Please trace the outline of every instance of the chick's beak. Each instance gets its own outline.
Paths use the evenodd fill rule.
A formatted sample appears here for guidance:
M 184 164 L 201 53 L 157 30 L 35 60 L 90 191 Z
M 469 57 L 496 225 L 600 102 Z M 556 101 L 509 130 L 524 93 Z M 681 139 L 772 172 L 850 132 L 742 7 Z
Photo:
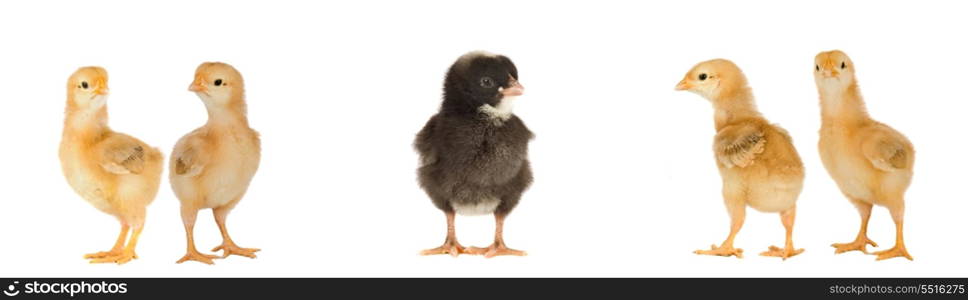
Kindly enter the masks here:
M 688 90 L 692 88 L 692 85 L 688 83 L 686 79 L 683 79 L 676 85 L 675 90 L 679 91 Z
M 109 89 L 106 83 L 103 79 L 98 79 L 94 82 L 97 86 L 97 87 L 94 92 L 95 95 L 106 95 L 109 93 Z
M 518 96 L 523 95 L 524 89 L 523 85 L 520 84 L 516 79 L 512 78 L 509 87 L 505 88 L 501 90 L 501 94 L 504 96 Z
M 837 69 L 832 62 L 826 62 L 821 66 L 823 67 L 822 72 L 823 76 L 828 78 L 830 77 L 834 77 L 838 76 L 840 72 Z
M 189 91 L 194 92 L 203 92 L 207 91 L 206 87 L 203 84 L 204 81 L 200 78 L 196 78 L 190 85 L 188 88 Z

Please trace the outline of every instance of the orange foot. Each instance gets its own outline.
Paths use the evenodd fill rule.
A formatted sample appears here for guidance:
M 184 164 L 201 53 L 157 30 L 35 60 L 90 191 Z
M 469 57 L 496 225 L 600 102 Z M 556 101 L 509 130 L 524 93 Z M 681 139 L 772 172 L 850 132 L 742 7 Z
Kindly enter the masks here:
M 913 261 L 912 256 L 908 253 L 903 245 L 895 245 L 895 247 L 887 250 L 874 252 L 873 254 L 877 256 L 878 261 L 896 257 L 904 257 L 909 260 Z
M 180 264 L 186 261 L 196 261 L 207 264 L 212 265 L 214 264 L 213 259 L 217 259 L 222 257 L 214 255 L 208 255 L 199 253 L 197 250 L 189 250 L 187 254 L 177 261 L 176 263 Z
M 466 248 L 461 245 L 455 241 L 448 240 L 441 246 L 436 248 L 423 250 L 419 254 L 425 256 L 431 255 L 435 255 L 448 254 L 454 257 L 456 257 L 460 254 L 468 253 Z
M 791 247 L 789 248 L 781 248 L 774 246 L 770 246 L 768 251 L 760 253 L 761 256 L 779 257 L 783 259 L 784 261 L 788 258 L 795 256 L 804 252 L 806 250 L 802 249 L 796 249 Z
M 486 248 L 475 247 L 471 247 L 466 250 L 468 254 L 477 255 L 483 255 L 487 258 L 491 258 L 497 256 L 507 255 L 514 256 L 525 256 L 528 254 L 524 251 L 512 249 L 507 247 L 503 244 L 493 244 Z
M 95 253 L 85 254 L 84 257 L 86 259 L 96 259 L 120 255 L 122 251 L 121 249 L 113 249 L 109 251 L 102 251 Z
M 694 251 L 695 254 L 704 255 L 712 255 L 728 257 L 730 256 L 734 256 L 738 258 L 742 258 L 743 250 L 738 248 L 734 248 L 730 246 L 728 247 L 717 247 L 716 245 L 712 245 L 710 250 L 698 250 Z
M 231 243 L 225 243 L 212 249 L 213 252 L 223 250 L 223 254 L 222 258 L 225 258 L 231 255 L 237 255 L 252 258 L 256 258 L 256 255 L 254 253 L 261 250 L 257 248 L 242 248 L 230 242 Z
M 136 253 L 132 250 L 122 250 L 116 252 L 112 251 L 108 252 L 100 252 L 92 254 L 85 255 L 85 259 L 86 258 L 90 259 L 89 263 L 116 263 L 120 265 L 129 262 L 137 257 Z
M 876 243 L 865 237 L 866 238 L 860 239 L 860 238 L 852 242 L 848 243 L 837 243 L 830 245 L 835 248 L 836 248 L 835 253 L 838 254 L 850 251 L 860 251 L 863 253 L 868 254 L 866 247 L 868 244 L 874 247 L 879 247 Z

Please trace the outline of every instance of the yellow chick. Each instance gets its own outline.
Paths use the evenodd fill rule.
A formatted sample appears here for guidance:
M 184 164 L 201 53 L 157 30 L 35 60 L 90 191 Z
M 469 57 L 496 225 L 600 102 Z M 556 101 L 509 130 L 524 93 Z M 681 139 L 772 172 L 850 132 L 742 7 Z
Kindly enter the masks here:
M 870 118 L 856 81 L 854 64 L 844 52 L 834 50 L 820 53 L 815 57 L 814 75 L 820 98 L 822 121 L 820 132 L 819 151 L 823 164 L 842 192 L 859 211 L 861 219 L 860 230 L 854 242 L 833 244 L 836 253 L 858 250 L 866 254 L 866 244 L 878 246 L 867 237 L 867 227 L 873 204 L 887 207 L 896 225 L 896 245 L 888 250 L 875 252 L 878 260 L 902 256 L 913 261 L 904 244 L 903 237 L 904 193 L 912 180 L 915 152 L 912 144 L 905 136 L 888 126 Z
M 79 195 L 98 209 L 117 218 L 121 224 L 121 233 L 111 250 L 84 255 L 92 263 L 113 263 L 122 264 L 137 258 L 135 249 L 145 222 L 146 208 L 155 198 L 160 182 L 163 160 L 162 154 L 156 149 L 133 137 L 112 131 L 108 126 L 108 117 L 106 103 L 108 92 L 108 76 L 105 69 L 98 67 L 82 67 L 72 74 L 67 83 L 66 115 L 59 155 L 63 172 L 69 184 Z M 128 241 L 129 230 L 133 231 Z
M 244 82 L 240 73 L 228 64 L 216 62 L 205 62 L 198 67 L 189 90 L 197 94 L 205 105 L 209 116 L 206 124 L 181 138 L 175 145 L 170 162 L 170 183 L 181 204 L 181 213 L 187 236 L 187 254 L 177 262 L 193 260 L 212 265 L 212 259 L 219 257 L 199 253 L 194 244 L 193 229 L 198 211 L 207 208 L 211 208 L 223 239 L 223 243 L 211 251 L 223 250 L 223 258 L 233 254 L 253 258 L 259 249 L 238 247 L 231 239 L 225 224 L 227 215 L 242 198 L 259 166 L 260 158 L 260 141 L 258 133 L 249 127 L 244 96 Z
M 691 91 L 704 97 L 713 104 L 716 135 L 714 139 L 713 150 L 723 183 L 722 192 L 731 221 L 731 228 L 728 237 L 719 247 L 713 245 L 710 250 L 696 250 L 695 254 L 742 257 L 742 249 L 733 248 L 734 238 L 744 223 L 746 206 L 765 212 L 778 212 L 786 232 L 785 248 L 772 246 L 760 255 L 787 258 L 800 254 L 805 250 L 794 248 L 792 238 L 797 199 L 801 191 L 804 177 L 803 165 L 788 133 L 777 125 L 769 123 L 757 110 L 751 90 L 743 73 L 733 62 L 723 59 L 713 59 L 695 65 L 676 86 L 676 90 Z

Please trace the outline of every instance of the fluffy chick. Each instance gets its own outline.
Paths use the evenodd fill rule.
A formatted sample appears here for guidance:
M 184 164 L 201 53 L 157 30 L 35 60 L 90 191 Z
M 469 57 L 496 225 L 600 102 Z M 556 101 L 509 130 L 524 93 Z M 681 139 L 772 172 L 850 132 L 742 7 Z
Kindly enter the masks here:
M 699 63 L 693 67 L 677 85 L 675 89 L 695 92 L 713 103 L 716 134 L 713 146 L 716 161 L 723 183 L 722 191 L 727 210 L 731 218 L 731 228 L 728 237 L 719 247 L 713 245 L 710 250 L 696 250 L 696 254 L 742 257 L 742 249 L 733 248 L 733 242 L 745 219 L 746 206 L 765 212 L 778 212 L 786 232 L 785 248 L 772 246 L 760 255 L 780 257 L 784 259 L 800 254 L 805 250 L 794 248 L 792 238 L 797 199 L 802 189 L 804 170 L 801 160 L 787 132 L 775 124 L 770 124 L 757 110 L 751 90 L 743 73 L 732 61 L 721 59 L 715 59 Z
M 819 53 L 815 58 L 814 75 L 820 98 L 822 121 L 819 144 L 819 152 L 825 168 L 847 198 L 859 211 L 861 219 L 860 230 L 854 242 L 833 244 L 836 253 L 858 250 L 866 254 L 866 244 L 878 246 L 867 237 L 867 226 L 874 203 L 887 207 L 896 225 L 896 244 L 893 248 L 875 253 L 878 260 L 896 257 L 903 257 L 914 260 L 905 248 L 903 237 L 904 194 L 912 179 L 915 153 L 912 143 L 901 133 L 882 123 L 873 120 L 868 114 L 856 80 L 854 64 L 843 51 L 835 50 Z
M 98 67 L 82 67 L 72 74 L 67 83 L 66 115 L 59 155 L 63 172 L 69 184 L 79 195 L 98 209 L 117 218 L 121 224 L 121 231 L 115 244 L 110 250 L 84 255 L 92 263 L 125 263 L 137 258 L 135 248 L 144 226 L 147 206 L 154 200 L 159 186 L 163 160 L 162 154 L 156 149 L 133 137 L 109 129 L 106 101 L 108 93 L 108 76 L 105 69 Z M 132 233 L 129 241 L 128 234 L 130 229 Z
M 480 52 L 471 52 L 460 57 L 450 68 L 445 79 L 443 101 L 439 112 L 431 118 L 417 135 L 414 145 L 420 155 L 419 182 L 437 208 L 445 213 L 448 227 L 446 240 L 442 246 L 422 251 L 421 255 L 446 254 L 456 256 L 461 253 L 482 254 L 487 257 L 502 255 L 525 256 L 525 252 L 508 248 L 503 241 L 503 224 L 506 217 L 518 203 L 522 194 L 532 182 L 532 175 L 527 155 L 528 143 L 534 136 L 521 120 L 510 111 L 515 97 L 523 94 L 523 87 L 518 81 L 518 72 L 511 60 L 504 56 Z M 454 228 L 455 212 L 464 215 L 494 214 L 496 222 L 495 241 L 487 248 L 465 248 L 458 243 Z
M 205 104 L 209 116 L 206 124 L 182 137 L 175 145 L 170 163 L 170 183 L 181 204 L 181 213 L 187 236 L 187 254 L 177 262 L 193 260 L 212 265 L 212 259 L 219 257 L 199 253 L 195 246 L 193 235 L 193 229 L 198 211 L 210 207 L 223 239 L 223 243 L 211 251 L 223 250 L 223 256 L 238 255 L 253 258 L 259 249 L 238 247 L 231 239 L 226 227 L 226 217 L 244 195 L 258 167 L 260 159 L 260 141 L 258 133 L 249 127 L 244 96 L 244 82 L 240 73 L 228 64 L 216 62 L 206 62 L 196 68 L 194 80 L 189 87 Z

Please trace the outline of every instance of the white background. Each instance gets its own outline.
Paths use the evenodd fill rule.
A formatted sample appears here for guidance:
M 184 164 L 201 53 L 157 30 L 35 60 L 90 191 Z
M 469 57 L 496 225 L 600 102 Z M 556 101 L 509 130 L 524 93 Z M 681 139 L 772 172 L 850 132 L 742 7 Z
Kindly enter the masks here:
M 770 276 L 966 276 L 966 197 L 964 193 L 966 111 L 963 4 L 958 2 L 818 1 L 785 2 L 683 1 L 661 3 L 597 1 L 560 2 L 526 1 L 359 1 L 339 3 L 308 2 L 170 1 L 153 3 L 121 1 L 4 2 L 0 8 L 0 124 L 4 141 L 0 154 L 0 276 Z M 62 176 L 56 154 L 61 134 L 67 77 L 78 67 L 97 64 L 109 70 L 111 95 L 108 101 L 111 126 L 160 148 L 168 156 L 177 138 L 206 122 L 204 106 L 187 88 L 197 64 L 210 59 L 232 63 L 246 78 L 251 125 L 263 134 L 263 161 L 247 195 L 229 218 L 229 229 L 240 246 L 263 248 L 256 260 L 234 256 L 210 266 L 193 262 L 174 264 L 186 251 L 178 204 L 166 179 L 148 213 L 147 226 L 137 250 L 140 258 L 126 265 L 89 265 L 82 254 L 109 249 L 117 234 L 119 224 L 75 195 Z M 478 48 L 507 55 L 516 62 L 526 91 L 515 110 L 537 135 L 530 147 L 536 181 L 506 223 L 506 240 L 511 247 L 529 251 L 528 257 L 420 257 L 417 251 L 437 246 L 444 240 L 445 219 L 415 183 L 417 157 L 411 147 L 414 135 L 438 108 L 444 72 L 459 55 Z M 830 243 L 852 241 L 860 219 L 823 170 L 816 151 L 819 110 L 812 72 L 814 54 L 829 49 L 844 49 L 856 63 L 858 78 L 872 116 L 904 132 L 918 149 L 914 181 L 907 194 L 906 237 L 914 262 L 900 259 L 879 262 L 857 252 L 834 256 Z M 770 245 L 783 245 L 783 229 L 777 215 L 750 211 L 736 244 L 747 252 L 744 259 L 698 256 L 691 252 L 724 240 L 729 222 L 719 193 L 720 181 L 710 150 L 713 132 L 712 107 L 698 96 L 672 89 L 695 62 L 718 57 L 732 59 L 746 72 L 763 113 L 790 131 L 808 171 L 799 206 L 794 242 L 807 252 L 787 261 L 756 256 Z M 484 246 L 492 242 L 493 220 L 489 217 L 458 217 L 457 232 L 462 244 Z M 884 208 L 875 207 L 869 236 L 885 249 L 894 243 L 894 226 Z M 209 211 L 202 211 L 195 231 L 200 251 L 208 250 L 222 242 Z

